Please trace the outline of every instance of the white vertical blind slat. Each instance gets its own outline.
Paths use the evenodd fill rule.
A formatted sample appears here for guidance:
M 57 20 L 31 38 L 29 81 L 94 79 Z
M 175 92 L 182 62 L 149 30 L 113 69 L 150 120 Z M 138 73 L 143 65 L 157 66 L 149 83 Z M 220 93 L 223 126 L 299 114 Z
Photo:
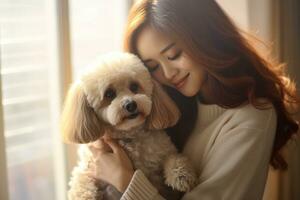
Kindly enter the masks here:
M 0 176 L 2 180 L 0 182 L 0 199 L 4 200 L 8 200 L 8 183 L 7 178 L 6 159 L 5 147 L 4 128 L 3 114 L 2 97 L 2 92 L 0 89 Z M 0 50 L 0 70 L 1 68 L 1 48 Z M 1 75 L 0 78 L 0 88 L 2 88 L 2 84 Z M 1 40 L 1 34 L 0 36 L 0 42 Z

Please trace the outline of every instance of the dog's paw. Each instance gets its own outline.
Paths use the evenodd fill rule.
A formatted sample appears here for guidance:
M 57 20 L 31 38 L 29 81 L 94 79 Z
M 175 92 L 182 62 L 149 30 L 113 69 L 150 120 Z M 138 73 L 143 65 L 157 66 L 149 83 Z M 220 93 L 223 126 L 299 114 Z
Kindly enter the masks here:
M 196 186 L 198 182 L 197 175 L 194 169 L 190 163 L 189 162 L 187 158 L 180 155 L 176 155 L 169 158 L 165 164 L 164 168 L 165 167 L 164 171 L 165 175 L 165 182 L 167 185 L 172 187 L 172 188 L 182 192 L 186 192 L 191 190 Z
M 172 187 L 172 188 L 182 192 L 186 192 L 192 190 L 197 184 L 197 179 L 196 174 L 191 172 L 184 169 L 174 169 L 173 172 L 170 173 L 168 177 L 166 177 L 165 182 L 167 185 Z

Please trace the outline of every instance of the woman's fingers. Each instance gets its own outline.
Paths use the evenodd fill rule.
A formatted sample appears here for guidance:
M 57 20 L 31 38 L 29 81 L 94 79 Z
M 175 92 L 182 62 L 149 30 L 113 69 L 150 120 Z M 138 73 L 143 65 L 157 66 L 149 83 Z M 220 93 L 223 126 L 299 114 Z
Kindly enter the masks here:
M 102 154 L 111 153 L 120 153 L 122 149 L 121 148 L 119 144 L 114 140 L 109 137 L 110 136 L 105 135 L 105 136 L 92 143 L 91 142 L 88 146 L 90 150 L 93 155 L 94 158 Z
M 91 145 L 90 144 L 89 149 L 91 152 L 93 156 L 93 159 L 97 158 L 98 155 L 102 153 L 102 150 L 95 147 Z
M 120 144 L 118 144 L 113 140 L 109 138 L 105 138 L 104 140 L 106 144 L 108 144 L 111 149 L 112 149 L 113 153 L 116 153 L 120 151 L 121 147 L 118 145 Z
M 98 140 L 97 141 L 92 143 L 88 145 L 90 150 L 92 153 L 94 157 L 100 153 L 100 154 L 103 153 L 111 153 L 112 151 L 112 150 L 109 145 L 106 144 L 102 138 Z

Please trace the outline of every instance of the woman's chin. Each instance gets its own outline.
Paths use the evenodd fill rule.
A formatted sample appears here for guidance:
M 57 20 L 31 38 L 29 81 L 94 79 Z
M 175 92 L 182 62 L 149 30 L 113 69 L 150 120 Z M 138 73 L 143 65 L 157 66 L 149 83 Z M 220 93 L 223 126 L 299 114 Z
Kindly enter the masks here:
M 199 90 L 194 90 L 191 88 L 181 88 L 176 90 L 178 91 L 183 95 L 187 97 L 192 97 L 198 94 Z

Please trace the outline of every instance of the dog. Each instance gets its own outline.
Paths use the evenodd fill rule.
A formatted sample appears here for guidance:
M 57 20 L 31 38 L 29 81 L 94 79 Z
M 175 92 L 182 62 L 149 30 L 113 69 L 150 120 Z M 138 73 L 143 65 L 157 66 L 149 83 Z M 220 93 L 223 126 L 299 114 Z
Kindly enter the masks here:
M 120 199 L 122 194 L 111 185 L 100 180 L 96 180 L 85 173 L 89 168 L 93 155 L 88 144 L 95 143 L 106 133 L 117 142 L 125 150 L 132 162 L 135 169 L 140 169 L 164 197 L 168 199 L 174 199 L 178 192 L 190 191 L 197 184 L 197 177 L 194 168 L 186 157 L 178 153 L 176 148 L 164 130 L 169 127 L 174 126 L 180 117 L 180 112 L 175 104 L 162 88 L 151 76 L 143 62 L 135 55 L 123 52 L 106 55 L 91 65 L 69 89 L 63 109 L 61 120 L 61 132 L 65 141 L 80 144 L 78 165 L 73 169 L 68 194 L 68 199 Z

